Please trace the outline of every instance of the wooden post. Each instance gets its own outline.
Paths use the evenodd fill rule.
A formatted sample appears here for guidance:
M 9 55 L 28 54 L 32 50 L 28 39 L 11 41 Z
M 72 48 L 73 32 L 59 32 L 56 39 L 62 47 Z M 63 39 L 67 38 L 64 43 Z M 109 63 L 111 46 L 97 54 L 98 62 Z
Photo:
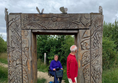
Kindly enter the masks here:
M 46 64 L 46 53 L 44 53 L 44 64 Z
M 75 38 L 77 41 L 78 52 L 77 52 L 78 66 L 78 74 L 77 83 L 91 83 L 90 80 L 90 30 L 79 30 L 78 34 L 75 36 Z M 76 42 L 75 43 L 76 45 Z
M 32 71 L 33 79 L 33 83 L 37 83 L 37 45 L 36 36 L 33 32 L 32 34 Z M 40 65 L 39 63 L 38 65 Z

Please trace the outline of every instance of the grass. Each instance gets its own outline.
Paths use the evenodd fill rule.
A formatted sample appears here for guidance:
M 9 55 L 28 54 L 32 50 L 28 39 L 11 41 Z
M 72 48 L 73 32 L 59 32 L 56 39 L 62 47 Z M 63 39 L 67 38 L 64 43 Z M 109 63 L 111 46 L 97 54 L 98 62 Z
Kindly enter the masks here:
M 68 81 L 67 74 L 67 70 L 66 66 L 63 66 L 63 81 L 64 79 L 65 83 L 70 83 Z
M 46 80 L 47 79 L 41 78 L 43 79 L 39 78 L 37 79 L 37 83 L 47 83 Z
M 8 83 L 8 69 L 1 66 L 0 67 L 0 83 Z M 0 62 L 3 63 L 8 64 L 7 59 L 7 53 L 0 53 Z M 37 83 L 46 83 L 46 79 L 42 78 L 43 79 L 39 78 L 37 79 Z M 39 67 L 39 70 L 41 70 L 45 67 L 47 67 L 47 66 L 43 64 L 43 65 Z M 48 70 L 47 69 L 45 70 L 44 71 L 44 72 Z M 39 60 L 39 62 L 40 62 L 40 61 Z
M 37 61 L 37 69 L 40 71 L 44 72 L 48 72 L 49 65 L 45 65 L 39 58 Z
M 0 83 L 8 83 L 8 69 L 1 66 L 0 67 Z
M 103 70 L 102 79 L 102 83 L 118 83 L 118 68 L 112 68 L 112 69 L 104 71 Z
M 8 69 L 1 66 L 0 67 L 0 83 L 8 83 Z M 46 79 L 42 78 L 43 79 L 38 78 L 37 81 L 37 83 L 46 83 Z
M 8 64 L 7 57 L 7 53 L 0 53 L 0 62 L 3 63 Z

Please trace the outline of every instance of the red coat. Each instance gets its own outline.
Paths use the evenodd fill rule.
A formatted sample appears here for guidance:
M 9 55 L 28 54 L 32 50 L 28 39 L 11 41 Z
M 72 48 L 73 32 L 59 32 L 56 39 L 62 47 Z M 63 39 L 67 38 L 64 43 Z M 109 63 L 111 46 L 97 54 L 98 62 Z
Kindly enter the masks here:
M 76 56 L 71 54 L 69 54 L 67 58 L 67 77 L 70 78 L 71 78 L 72 82 L 75 82 L 75 77 L 79 76 L 78 75 L 78 64 L 76 58 Z

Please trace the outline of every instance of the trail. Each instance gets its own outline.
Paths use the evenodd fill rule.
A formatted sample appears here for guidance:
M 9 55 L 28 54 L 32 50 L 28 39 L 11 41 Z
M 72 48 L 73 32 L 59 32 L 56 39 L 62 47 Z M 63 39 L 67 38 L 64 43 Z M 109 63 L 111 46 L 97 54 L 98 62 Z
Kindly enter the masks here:
M 8 67 L 8 65 L 0 62 L 0 66 L 2 66 L 6 68 Z
M 42 78 L 46 79 L 47 83 L 54 80 L 54 77 L 50 77 L 47 72 L 45 72 L 37 71 L 37 78 Z M 0 63 L 0 66 L 2 66 L 6 68 L 8 68 L 8 65 L 3 63 Z M 63 83 L 65 83 L 63 79 L 62 82 Z
M 54 77 L 49 77 L 49 76 L 47 72 L 43 72 L 37 71 L 37 78 L 43 78 L 47 80 L 47 83 L 50 81 L 53 81 L 54 79 Z M 63 79 L 62 82 L 63 83 L 65 83 Z

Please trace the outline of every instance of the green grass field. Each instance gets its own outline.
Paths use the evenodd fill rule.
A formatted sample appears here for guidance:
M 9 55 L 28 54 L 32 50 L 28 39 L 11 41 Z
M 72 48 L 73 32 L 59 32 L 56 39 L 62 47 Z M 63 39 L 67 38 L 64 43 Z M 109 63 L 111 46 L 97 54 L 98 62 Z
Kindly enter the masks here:
M 48 72 L 48 70 L 49 66 L 44 64 L 39 58 L 37 61 L 37 70 L 44 72 Z
M 8 69 L 1 66 L 0 67 L 0 83 L 7 83 L 8 81 Z
M 7 53 L 0 53 L 0 62 L 3 63 L 8 64 L 7 57 Z
M 102 83 L 118 83 L 118 68 L 114 68 L 109 70 L 103 71 L 102 78 Z
M 47 79 L 41 78 L 43 79 L 38 78 L 37 81 L 37 83 L 47 83 L 46 80 Z

